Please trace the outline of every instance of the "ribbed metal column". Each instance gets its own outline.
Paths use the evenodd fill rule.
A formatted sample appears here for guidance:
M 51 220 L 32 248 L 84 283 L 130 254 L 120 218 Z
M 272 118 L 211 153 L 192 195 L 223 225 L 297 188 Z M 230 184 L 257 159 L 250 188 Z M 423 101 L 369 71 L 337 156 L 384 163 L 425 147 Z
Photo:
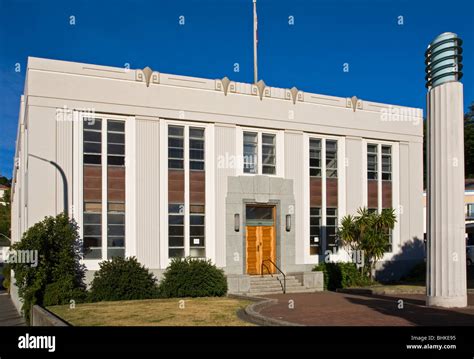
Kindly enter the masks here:
M 460 46 L 461 42 L 454 33 L 446 33 L 437 37 L 427 50 L 427 86 L 429 90 L 427 97 L 428 123 L 428 188 L 427 197 L 428 201 L 427 224 L 428 251 L 427 256 L 427 305 L 445 307 L 467 307 L 466 256 L 464 198 L 464 147 L 463 124 L 463 85 L 457 81 L 462 75 L 460 62 L 462 58 Z

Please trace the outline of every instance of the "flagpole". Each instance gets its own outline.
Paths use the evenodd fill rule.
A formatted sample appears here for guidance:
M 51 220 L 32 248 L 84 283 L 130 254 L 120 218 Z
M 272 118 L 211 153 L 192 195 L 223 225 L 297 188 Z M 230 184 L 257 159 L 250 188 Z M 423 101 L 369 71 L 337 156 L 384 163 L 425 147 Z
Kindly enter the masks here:
M 258 23 L 257 19 L 256 0 L 253 0 L 253 20 L 254 18 L 253 25 L 253 30 L 254 54 L 254 83 L 256 84 L 258 81 L 258 74 L 257 55 L 257 45 L 258 41 L 257 32 L 257 23 Z

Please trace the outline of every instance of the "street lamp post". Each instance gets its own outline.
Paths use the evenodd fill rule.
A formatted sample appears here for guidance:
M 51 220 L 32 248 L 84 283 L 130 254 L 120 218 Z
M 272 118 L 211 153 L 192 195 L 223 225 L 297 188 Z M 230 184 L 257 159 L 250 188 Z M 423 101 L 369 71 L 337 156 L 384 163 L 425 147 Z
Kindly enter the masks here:
M 427 305 L 445 307 L 467 307 L 466 255 L 464 205 L 464 153 L 463 118 L 463 85 L 458 81 L 462 76 L 462 40 L 453 33 L 443 33 L 434 39 L 426 51 L 426 86 L 429 90 L 427 96 L 427 121 L 428 135 L 427 150 L 428 180 L 427 197 L 428 201 L 427 218 Z

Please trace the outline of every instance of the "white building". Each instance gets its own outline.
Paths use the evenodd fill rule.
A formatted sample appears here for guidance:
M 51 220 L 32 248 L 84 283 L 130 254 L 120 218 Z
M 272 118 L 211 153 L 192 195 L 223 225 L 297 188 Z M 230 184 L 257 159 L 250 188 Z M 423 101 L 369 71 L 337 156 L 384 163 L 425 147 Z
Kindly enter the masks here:
M 363 206 L 376 210 L 392 207 L 396 209 L 398 221 L 391 237 L 391 244 L 379 266 L 380 274 L 386 277 L 396 276 L 420 260 L 420 254 L 407 251 L 415 240 L 423 241 L 423 194 L 422 110 L 376 103 L 355 98 L 335 97 L 267 86 L 262 82 L 251 84 L 164 74 L 149 69 L 135 70 L 34 58 L 29 58 L 24 93 L 21 102 L 12 189 L 13 207 L 12 237 L 16 242 L 26 229 L 46 216 L 63 212 L 65 205 L 76 220 L 88 249 L 83 261 L 91 272 L 98 269 L 99 262 L 113 255 L 134 256 L 159 276 L 173 257 L 193 256 L 211 259 L 228 274 L 231 291 L 245 292 L 247 276 L 260 273 L 263 260 L 271 272 L 277 266 L 285 273 L 307 273 L 323 258 L 326 250 L 336 251 L 335 231 L 341 218 Z M 347 258 L 342 251 L 332 256 L 335 260 Z

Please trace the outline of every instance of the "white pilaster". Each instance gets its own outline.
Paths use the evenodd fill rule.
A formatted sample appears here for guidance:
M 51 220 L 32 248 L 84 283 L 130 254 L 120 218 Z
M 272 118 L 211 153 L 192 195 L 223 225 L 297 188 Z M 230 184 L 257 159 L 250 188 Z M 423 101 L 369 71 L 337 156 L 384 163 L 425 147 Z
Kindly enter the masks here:
M 450 82 L 432 88 L 427 95 L 428 111 L 428 220 L 427 227 L 428 231 L 427 264 L 427 305 L 446 307 L 467 307 L 466 258 L 465 227 L 464 216 L 464 160 L 463 117 L 463 85 L 458 82 Z

